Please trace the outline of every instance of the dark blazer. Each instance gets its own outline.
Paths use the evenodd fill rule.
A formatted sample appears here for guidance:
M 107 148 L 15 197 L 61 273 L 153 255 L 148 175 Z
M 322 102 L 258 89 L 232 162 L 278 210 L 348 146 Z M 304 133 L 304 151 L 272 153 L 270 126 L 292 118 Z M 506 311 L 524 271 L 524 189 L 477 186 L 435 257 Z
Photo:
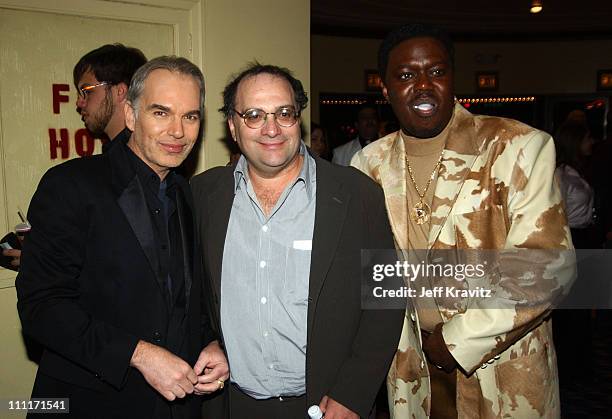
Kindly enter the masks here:
M 158 263 L 150 213 L 147 207 L 142 186 L 132 166 L 127 147 L 122 143 L 103 155 L 72 160 L 51 169 L 43 176 L 27 213 L 33 228 L 24 247 L 21 270 L 17 278 L 18 308 L 24 332 L 45 346 L 33 391 L 32 397 L 70 397 L 71 417 L 127 418 L 150 417 L 157 402 L 168 411 L 168 404 L 129 363 L 137 342 L 143 340 L 167 348 L 193 365 L 200 351 L 213 337 L 206 317 L 201 318 L 201 276 L 194 275 L 193 256 L 195 251 L 190 191 L 182 177 L 176 190 L 184 258 L 184 295 L 180 292 L 170 308 L 163 294 L 163 280 L 158 273 Z M 197 417 L 200 399 L 192 396 L 171 404 L 177 417 Z M 185 310 L 176 310 L 177 300 L 181 300 Z
M 307 405 L 318 404 L 323 396 L 327 395 L 364 417 L 368 417 L 378 391 L 386 375 L 399 340 L 404 314 L 404 310 L 361 310 L 361 249 L 394 249 L 392 234 L 388 221 L 382 190 L 377 184 L 354 168 L 337 166 L 316 157 L 316 207 L 309 284 L 306 371 Z M 205 285 L 211 288 L 210 295 L 213 299 L 211 316 L 220 331 L 219 310 L 223 250 L 234 194 L 233 166 L 212 169 L 192 179 L 198 236 L 202 239 Z M 217 419 L 219 406 L 226 391 L 204 403 L 204 412 Z

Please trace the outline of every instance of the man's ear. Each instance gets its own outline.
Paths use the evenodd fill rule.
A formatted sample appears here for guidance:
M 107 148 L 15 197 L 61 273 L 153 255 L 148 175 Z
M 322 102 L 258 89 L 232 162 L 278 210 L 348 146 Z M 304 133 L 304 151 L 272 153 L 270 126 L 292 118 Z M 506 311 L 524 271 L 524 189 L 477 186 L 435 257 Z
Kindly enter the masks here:
M 381 82 L 382 92 L 383 95 L 387 101 L 389 101 L 388 92 L 386 87 L 384 83 Z
M 135 121 L 136 117 L 135 115 L 135 111 L 132 106 L 131 102 L 125 102 L 124 107 L 124 113 L 126 126 L 129 130 L 133 132 L 135 127 Z
M 128 86 L 125 83 L 121 82 L 113 86 L 117 99 L 118 103 L 123 102 L 127 99 Z
M 228 126 L 231 133 L 232 137 L 235 142 L 237 142 L 235 130 L 236 128 L 233 121 L 232 116 L 229 116 L 227 120 Z

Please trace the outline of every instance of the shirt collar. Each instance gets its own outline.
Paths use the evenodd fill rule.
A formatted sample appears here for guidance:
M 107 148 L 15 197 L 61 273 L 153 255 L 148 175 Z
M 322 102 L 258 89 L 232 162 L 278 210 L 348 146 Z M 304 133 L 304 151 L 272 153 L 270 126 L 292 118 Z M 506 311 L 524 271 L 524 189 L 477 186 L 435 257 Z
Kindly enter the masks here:
M 139 158 L 127 144 L 124 144 L 131 161 L 134 169 L 141 182 L 145 185 L 151 185 L 156 191 L 159 190 L 161 181 L 158 175 L 143 161 Z M 164 179 L 168 189 L 172 188 L 175 183 L 174 174 L 172 170 L 170 170 Z
M 129 140 L 132 133 L 128 128 L 124 128 L 119 134 L 112 139 L 108 139 L 107 141 L 103 143 L 102 148 L 102 153 L 108 152 L 112 147 L 117 145 L 121 143 L 126 144 Z
M 365 146 L 366 146 L 375 141 L 376 141 L 376 139 L 370 140 L 366 140 L 359 136 L 358 135 L 357 139 L 359 142 L 361 146 L 361 148 L 365 148 Z
M 299 153 L 304 156 L 304 160 L 300 172 L 295 180 L 294 185 L 298 182 L 302 181 L 305 185 L 305 188 L 310 200 L 315 197 L 313 195 L 314 191 L 313 185 L 316 181 L 316 163 L 313 157 L 308 152 L 305 142 L 301 141 Z M 239 159 L 234 170 L 234 177 L 235 181 L 234 188 L 234 193 L 236 193 L 241 183 L 248 184 L 248 162 L 243 154 Z

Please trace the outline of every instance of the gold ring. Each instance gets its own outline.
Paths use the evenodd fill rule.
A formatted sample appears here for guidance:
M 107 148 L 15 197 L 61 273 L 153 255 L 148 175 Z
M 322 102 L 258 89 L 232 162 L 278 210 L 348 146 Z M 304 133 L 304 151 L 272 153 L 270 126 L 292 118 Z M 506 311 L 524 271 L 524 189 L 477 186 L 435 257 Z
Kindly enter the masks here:
M 219 385 L 218 390 L 220 390 L 224 388 L 224 381 L 219 379 L 219 380 L 216 381 L 220 384 Z

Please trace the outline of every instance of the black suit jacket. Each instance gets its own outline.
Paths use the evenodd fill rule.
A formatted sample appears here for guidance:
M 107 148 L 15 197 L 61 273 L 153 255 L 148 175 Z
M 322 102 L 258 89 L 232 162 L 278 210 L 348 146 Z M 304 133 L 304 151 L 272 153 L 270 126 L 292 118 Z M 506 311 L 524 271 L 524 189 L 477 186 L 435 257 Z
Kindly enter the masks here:
M 385 377 L 398 343 L 404 314 L 403 310 L 361 310 L 361 249 L 395 249 L 381 188 L 365 175 L 351 167 L 339 167 L 316 157 L 316 205 L 309 285 L 307 339 L 306 380 L 308 405 L 318 404 L 323 396 L 327 395 L 364 417 L 368 416 L 380 386 Z M 202 242 L 206 286 L 210 286 L 213 311 L 211 315 L 219 331 L 219 317 L 222 261 L 224 245 L 234 194 L 233 166 L 212 169 L 192 179 L 198 234 Z M 209 417 L 219 418 L 218 408 L 226 394 L 222 393 L 204 404 L 204 412 L 210 409 Z
M 70 397 L 71 412 L 75 418 L 85 414 L 80 408 L 88 408 L 87 417 L 121 418 L 151 417 L 155 403 L 164 403 L 162 398 L 129 363 L 137 342 L 141 339 L 169 349 L 193 365 L 202 347 L 214 337 L 206 317 L 202 317 L 201 281 L 199 275 L 194 275 L 193 257 L 195 250 L 190 190 L 182 177 L 176 190 L 184 258 L 184 311 L 169 306 L 164 298 L 163 281 L 159 273 L 150 212 L 147 207 L 142 186 L 132 166 L 126 145 L 121 143 L 103 155 L 72 160 L 51 169 L 43 176 L 27 213 L 33 228 L 24 247 L 21 270 L 17 278 L 18 308 L 24 332 L 45 346 L 32 397 Z M 177 417 L 197 417 L 199 398 L 192 396 L 174 403 Z

